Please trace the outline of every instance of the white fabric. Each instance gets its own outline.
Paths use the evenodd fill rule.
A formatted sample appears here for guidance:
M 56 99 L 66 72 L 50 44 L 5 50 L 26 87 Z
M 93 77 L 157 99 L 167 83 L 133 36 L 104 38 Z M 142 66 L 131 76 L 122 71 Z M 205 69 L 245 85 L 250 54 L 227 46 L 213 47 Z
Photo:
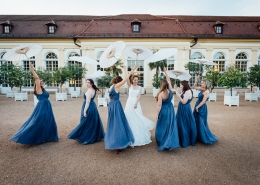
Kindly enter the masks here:
M 135 104 L 141 88 L 140 86 L 137 90 L 134 90 L 132 84 L 129 90 L 129 96 L 126 103 L 125 110 L 125 114 L 128 122 L 133 134 L 135 141 L 131 146 L 139 146 L 143 145 L 148 144 L 151 142 L 151 134 L 149 130 L 152 130 L 155 124 L 150 120 L 143 116 L 140 102 L 138 102 L 137 107 L 138 108 L 134 109 L 134 104 Z

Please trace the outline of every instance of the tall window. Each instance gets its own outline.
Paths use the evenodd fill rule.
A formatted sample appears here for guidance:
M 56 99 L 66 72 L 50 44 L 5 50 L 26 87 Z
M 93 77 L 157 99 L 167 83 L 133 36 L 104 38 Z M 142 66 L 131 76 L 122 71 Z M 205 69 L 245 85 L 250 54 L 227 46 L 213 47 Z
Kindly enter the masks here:
M 9 34 L 10 32 L 10 26 L 4 26 L 4 32 L 5 34 Z
M 144 61 L 142 60 L 137 60 L 137 61 L 135 60 L 131 58 L 128 58 L 127 63 L 127 69 L 128 73 L 131 71 L 135 64 L 135 61 L 136 61 L 136 66 L 137 68 L 135 72 L 139 77 L 138 81 L 138 85 L 144 87 Z
M 5 52 L 1 53 L 0 54 L 0 62 L 1 66 L 3 64 L 12 64 L 12 61 L 7 61 L 3 59 L 3 57 L 5 53 Z M 8 84 L 6 82 L 6 73 L 5 72 L 1 75 L 0 79 L 1 78 L 3 79 L 0 81 L 4 82 L 2 83 L 2 87 L 8 87 Z
M 23 69 L 26 71 L 30 71 L 30 62 L 34 65 L 35 68 L 35 58 L 34 56 L 30 58 L 30 61 L 27 60 L 21 62 L 23 62 Z M 24 85 L 26 87 L 33 87 L 34 85 L 33 75 L 32 77 L 31 73 L 27 78 L 27 79 Z
M 174 61 L 174 56 L 173 56 L 167 59 L 167 70 L 174 70 L 174 65 L 175 59 Z
M 82 63 L 80 62 L 74 61 L 69 59 L 70 57 L 77 56 L 81 56 L 75 52 L 73 52 L 69 54 L 68 59 L 68 64 L 78 65 L 78 66 L 82 67 Z M 82 87 L 82 78 L 80 79 L 76 79 L 75 81 L 76 87 Z M 74 87 L 74 78 L 71 78 L 69 81 L 69 87 Z
M 225 70 L 225 58 L 224 54 L 219 52 L 220 53 L 216 53 L 213 58 L 213 62 L 217 64 L 217 65 L 214 66 L 214 71 L 224 72 Z
M 51 52 L 52 53 L 49 53 L 47 54 L 45 59 L 46 65 L 46 70 L 48 70 L 52 72 L 54 72 L 54 70 L 58 69 L 58 58 L 56 54 Z M 58 84 L 55 82 L 54 82 L 50 85 L 53 87 L 57 87 Z
M 247 56 L 246 54 L 242 52 L 242 53 L 237 54 L 236 56 L 235 67 L 237 68 L 242 72 L 246 72 L 247 70 L 247 65 L 248 61 Z
M 215 29 L 217 35 L 218 34 L 222 34 L 223 32 L 223 28 L 222 30 L 223 26 L 217 25 Z
M 100 58 L 104 51 L 100 51 L 97 55 L 97 62 L 101 61 L 100 60 Z M 105 68 L 101 68 L 100 65 L 97 65 L 97 71 L 100 70 L 101 71 L 105 71 L 106 69 Z
M 133 24 L 133 32 L 139 32 L 139 25 L 137 24 Z
M 195 83 L 196 77 L 198 74 L 195 74 L 197 73 L 193 71 L 189 71 L 190 75 L 191 75 L 190 82 L 190 86 L 191 86 Z M 198 52 L 196 52 L 192 54 L 191 59 L 203 59 L 206 57 L 204 55 Z M 191 65 L 198 65 L 194 63 L 194 64 Z M 201 76 L 203 75 L 201 74 L 200 74 Z M 198 86 L 200 85 L 199 83 Z

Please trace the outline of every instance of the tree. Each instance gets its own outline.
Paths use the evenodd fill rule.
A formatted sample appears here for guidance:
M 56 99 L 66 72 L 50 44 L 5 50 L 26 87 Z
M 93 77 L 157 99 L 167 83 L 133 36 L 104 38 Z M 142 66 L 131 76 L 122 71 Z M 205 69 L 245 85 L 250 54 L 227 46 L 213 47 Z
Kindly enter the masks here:
M 198 74 L 196 75 L 200 74 L 201 76 L 204 70 L 204 66 L 202 63 L 201 65 L 197 63 L 189 62 L 183 66 L 186 68 L 184 69 L 189 70 L 190 75 L 192 73 Z
M 212 66 L 211 66 L 208 68 L 207 69 L 205 77 L 211 84 L 211 88 L 210 91 L 211 93 L 216 85 L 217 87 L 217 83 L 219 79 L 221 76 L 220 72 L 218 71 L 214 71 Z
M 62 86 L 65 82 L 71 78 L 72 74 L 71 75 L 71 71 L 66 65 L 65 67 L 61 67 L 54 71 L 53 75 L 54 79 L 59 86 L 60 92 L 62 92 Z
M 232 88 L 236 87 L 237 86 L 245 87 L 246 85 L 244 80 L 245 75 L 239 71 L 239 69 L 232 67 L 228 67 L 226 72 L 224 72 L 221 76 L 218 81 L 218 84 L 222 86 L 226 86 L 227 89 L 230 89 L 231 93 L 231 97 L 232 95 Z
M 73 79 L 74 83 L 74 91 L 76 91 L 76 80 L 82 79 L 82 74 L 85 74 L 87 70 L 86 69 L 86 68 L 81 66 L 78 64 L 69 64 L 68 67 L 71 72 L 71 78 Z
M 97 83 L 97 85 L 102 91 L 102 98 L 103 96 L 103 89 L 105 88 L 109 88 L 110 84 L 111 84 L 112 76 L 108 75 L 104 75 L 106 76 L 103 76 L 99 78 L 96 79 Z
M 117 76 L 121 74 L 122 74 L 122 69 L 117 67 L 120 67 L 124 64 L 120 61 L 122 60 L 120 58 L 115 64 L 108 68 L 105 68 L 106 74 L 108 75 Z
M 161 70 L 162 72 L 165 66 L 167 69 L 167 60 L 163 60 L 161 61 L 153 62 L 148 64 L 148 65 L 150 69 L 151 70 L 155 69 L 155 73 L 153 77 L 153 84 L 152 82 L 153 88 L 154 86 L 157 90 L 160 86 L 160 83 L 163 78 L 163 77 L 162 73 L 158 72 Z
M 37 72 L 36 70 L 38 77 L 39 75 L 39 79 L 40 77 L 46 85 L 50 86 L 53 82 L 54 81 L 52 72 L 48 70 L 46 70 L 43 68 L 38 68 Z
M 253 87 L 255 86 L 260 87 L 260 65 L 255 65 L 251 67 L 250 66 L 250 70 L 251 71 L 247 72 L 247 84 L 250 85 L 250 91 L 252 92 Z
M 0 76 L 1 74 L 0 79 L 0 85 L 1 83 L 3 87 L 7 87 L 7 77 L 8 71 L 12 69 L 13 68 L 13 64 L 11 64 L 4 62 L 6 63 L 3 63 L 0 67 Z

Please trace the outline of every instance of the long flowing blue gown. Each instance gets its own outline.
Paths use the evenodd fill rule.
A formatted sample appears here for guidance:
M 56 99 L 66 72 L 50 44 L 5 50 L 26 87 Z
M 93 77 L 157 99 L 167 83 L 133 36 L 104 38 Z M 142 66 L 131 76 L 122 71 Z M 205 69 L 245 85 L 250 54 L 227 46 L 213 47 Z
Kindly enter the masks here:
M 84 93 L 84 100 L 81 111 L 81 115 L 80 122 L 78 125 L 68 136 L 69 139 L 73 139 L 78 141 L 82 143 L 83 144 L 91 144 L 95 142 L 97 142 L 103 139 L 104 137 L 104 132 L 102 122 L 95 103 L 94 100 L 96 93 L 95 93 L 93 97 L 91 99 L 86 113 L 87 117 L 84 117 L 84 110 L 86 103 L 86 96 Z
M 213 143 L 218 141 L 218 138 L 212 133 L 211 132 L 208 125 L 208 112 L 206 103 L 205 103 L 198 109 L 198 113 L 196 110 L 196 106 L 198 106 L 203 99 L 204 96 L 202 92 L 201 91 L 198 95 L 198 99 L 195 105 L 193 113 L 196 122 L 197 130 L 197 139 L 202 142 L 206 144 L 213 144 Z
M 108 107 L 108 113 L 107 132 L 106 130 L 104 141 L 105 145 L 105 149 L 113 150 L 118 149 L 123 149 L 129 146 L 133 143 L 134 143 L 134 138 L 131 130 L 128 123 L 121 103 L 119 99 L 120 95 L 120 92 L 116 93 L 116 92 L 113 85 L 109 93 L 110 101 Z
M 196 124 L 192 111 L 190 104 L 191 100 L 192 102 L 193 96 L 192 98 L 188 100 L 185 104 L 183 104 L 180 102 L 179 101 L 176 117 L 177 121 L 178 129 L 180 144 L 181 147 L 187 147 L 190 145 L 195 146 L 197 137 L 197 133 Z M 184 95 L 185 94 L 181 94 L 181 98 L 183 99 Z
M 12 137 L 12 138 L 9 140 L 17 143 L 26 144 L 38 144 L 50 141 L 58 141 L 58 138 L 57 127 L 53 113 L 51 104 L 49 100 L 48 101 L 49 96 L 48 92 L 44 90 L 42 94 L 36 94 L 37 99 L 39 100 L 32 114 L 29 118 L 22 126 Z
M 156 141 L 158 146 L 158 150 L 160 151 L 164 150 L 168 150 L 180 147 L 179 142 L 178 130 L 176 120 L 174 109 L 173 105 L 171 101 L 173 95 L 171 91 L 169 91 L 169 95 L 168 98 L 162 101 L 162 106 L 158 116 L 158 118 L 155 133 Z

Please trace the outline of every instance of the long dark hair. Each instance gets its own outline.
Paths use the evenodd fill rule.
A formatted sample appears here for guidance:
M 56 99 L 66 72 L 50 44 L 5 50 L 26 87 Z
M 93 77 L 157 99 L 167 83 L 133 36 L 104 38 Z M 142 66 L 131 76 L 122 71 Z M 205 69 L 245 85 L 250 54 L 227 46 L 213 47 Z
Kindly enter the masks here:
M 160 88 L 159 92 L 158 92 L 156 97 L 156 101 L 158 101 L 158 99 L 159 93 L 164 92 L 166 95 L 167 98 L 169 94 L 168 89 L 169 89 L 169 85 L 167 81 L 166 80 L 162 80 L 160 84 Z
M 112 84 L 116 84 L 122 81 L 123 80 L 121 76 L 114 76 L 116 77 L 112 78 L 111 82 Z
M 34 94 L 36 95 L 37 94 L 36 89 L 36 83 L 34 81 Z M 45 91 L 44 87 L 40 86 L 42 90 L 43 93 Z M 40 80 L 41 80 L 41 79 L 40 78 Z
M 184 95 L 186 91 L 191 90 L 191 91 L 193 95 L 193 92 L 190 87 L 188 81 L 184 81 L 186 80 L 180 82 L 183 86 L 182 92 L 183 92 Z
M 91 79 L 87 79 L 90 83 L 91 84 L 93 89 L 96 91 L 100 91 L 98 87 L 95 85 L 93 80 Z

